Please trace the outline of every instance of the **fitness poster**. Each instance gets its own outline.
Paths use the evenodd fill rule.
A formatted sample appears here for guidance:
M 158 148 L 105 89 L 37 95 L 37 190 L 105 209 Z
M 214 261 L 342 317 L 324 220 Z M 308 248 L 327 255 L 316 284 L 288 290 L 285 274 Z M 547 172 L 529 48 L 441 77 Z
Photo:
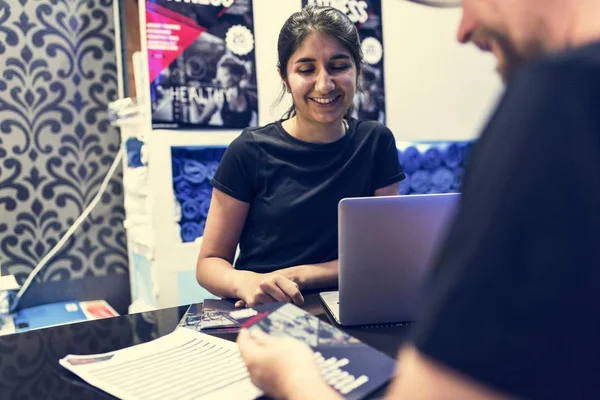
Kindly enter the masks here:
M 364 65 L 359 78 L 359 89 L 354 99 L 355 107 L 354 117 L 364 120 L 375 120 L 385 124 L 385 100 L 383 42 L 381 0 L 302 0 L 302 6 L 310 5 L 327 6 L 335 7 L 347 15 L 357 28 L 361 42 L 361 46 L 364 57 Z
M 178 129 L 243 129 L 250 126 L 256 126 L 258 121 L 258 108 L 253 13 L 251 0 L 145 0 L 146 27 L 152 118 L 153 128 Z

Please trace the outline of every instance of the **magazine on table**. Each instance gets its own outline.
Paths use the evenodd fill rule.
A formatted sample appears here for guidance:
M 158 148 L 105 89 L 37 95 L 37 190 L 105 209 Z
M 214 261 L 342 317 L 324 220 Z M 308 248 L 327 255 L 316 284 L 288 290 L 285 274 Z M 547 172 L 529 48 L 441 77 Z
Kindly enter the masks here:
M 260 330 L 272 336 L 291 336 L 309 345 L 313 350 L 322 375 L 328 384 L 346 398 L 351 399 L 358 399 L 363 398 L 385 384 L 394 376 L 396 363 L 394 359 L 351 336 L 330 324 L 289 303 L 272 303 L 254 307 L 257 314 L 244 322 L 243 326 L 251 331 Z
M 203 303 L 191 304 L 177 326 L 209 333 L 235 333 L 239 332 L 244 322 L 258 313 L 253 308 L 236 308 L 234 305 L 235 301 L 230 300 L 206 299 Z

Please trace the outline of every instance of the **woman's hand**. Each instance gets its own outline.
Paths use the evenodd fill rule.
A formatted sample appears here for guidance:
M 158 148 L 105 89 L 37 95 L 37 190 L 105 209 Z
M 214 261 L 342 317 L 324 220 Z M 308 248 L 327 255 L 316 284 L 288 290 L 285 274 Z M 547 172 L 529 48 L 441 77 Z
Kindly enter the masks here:
M 279 399 L 284 398 L 288 399 L 293 398 L 316 398 L 323 399 L 339 397 L 326 383 L 321 376 L 313 353 L 309 346 L 291 337 L 272 337 L 258 330 L 250 332 L 245 329 L 239 333 L 237 341 L 241 355 L 248 369 L 253 384 L 270 396 Z
M 297 284 L 291 280 L 277 273 L 261 274 L 251 272 L 241 271 L 244 274 L 239 276 L 237 287 L 237 293 L 240 300 L 234 306 L 241 307 L 247 306 L 252 307 L 258 304 L 262 304 L 274 302 L 292 302 L 297 305 L 303 305 L 304 299 Z

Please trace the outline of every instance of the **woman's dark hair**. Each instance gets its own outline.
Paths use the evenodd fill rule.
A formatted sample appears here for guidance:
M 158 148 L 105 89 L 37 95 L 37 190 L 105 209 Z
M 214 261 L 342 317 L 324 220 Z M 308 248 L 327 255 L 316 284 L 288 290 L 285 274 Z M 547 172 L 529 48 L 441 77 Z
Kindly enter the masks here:
M 362 80 L 368 84 L 370 84 L 374 83 L 378 81 L 378 75 L 376 70 L 372 67 L 368 65 L 364 65 L 362 70 L 361 73 Z
M 301 10 L 291 15 L 284 24 L 279 35 L 277 48 L 278 54 L 278 65 L 282 79 L 287 81 L 287 65 L 290 58 L 302 45 L 308 36 L 314 32 L 333 37 L 342 43 L 350 53 L 357 70 L 357 78 L 362 66 L 363 56 L 359 36 L 355 26 L 348 17 L 334 7 L 308 6 Z M 284 115 L 284 119 L 293 117 L 296 113 L 294 104 Z M 285 95 L 286 88 L 284 84 L 281 94 L 274 104 L 279 103 Z M 348 116 L 353 112 L 353 106 L 351 106 L 345 115 Z
M 218 62 L 217 67 L 227 68 L 232 74 L 240 78 L 240 79 L 246 76 L 247 72 L 246 68 L 243 62 L 235 57 L 231 55 L 226 55 Z

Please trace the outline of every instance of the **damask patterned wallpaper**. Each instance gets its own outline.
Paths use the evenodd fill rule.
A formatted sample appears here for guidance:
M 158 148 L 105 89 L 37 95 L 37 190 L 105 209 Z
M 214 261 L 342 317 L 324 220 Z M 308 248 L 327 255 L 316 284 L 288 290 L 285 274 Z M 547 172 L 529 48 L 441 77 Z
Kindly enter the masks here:
M 118 149 L 118 133 L 109 123 L 106 111 L 107 103 L 117 98 L 117 80 L 112 0 L 0 0 L 0 260 L 3 273 L 14 274 L 21 283 L 41 258 L 51 249 L 95 195 Z M 111 181 L 108 192 L 85 223 L 39 276 L 39 281 L 46 282 L 113 275 L 128 281 L 126 242 L 122 221 L 124 217 L 121 173 Z

